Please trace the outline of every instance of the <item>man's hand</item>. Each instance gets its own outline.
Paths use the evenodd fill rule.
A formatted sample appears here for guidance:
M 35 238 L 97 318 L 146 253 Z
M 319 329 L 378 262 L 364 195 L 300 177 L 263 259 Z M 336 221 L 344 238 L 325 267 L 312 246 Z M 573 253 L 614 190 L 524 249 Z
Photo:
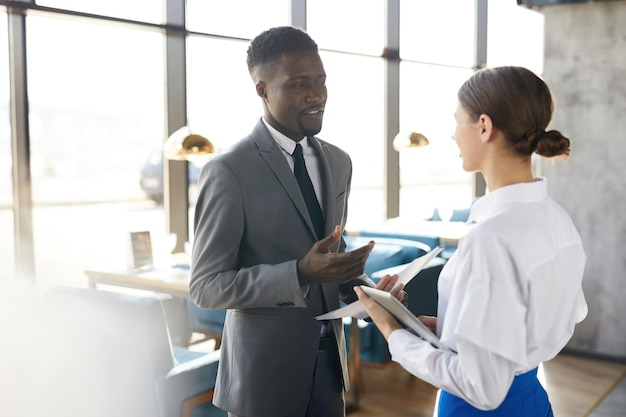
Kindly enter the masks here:
M 316 242 L 306 255 L 297 262 L 298 275 L 301 286 L 316 282 L 330 282 L 341 283 L 346 282 L 363 274 L 365 267 L 365 263 L 370 253 L 374 246 L 374 242 L 370 241 L 368 244 L 349 252 L 333 253 L 329 249 L 341 239 L 341 230 L 339 226 L 335 226 L 334 231 L 328 236 Z

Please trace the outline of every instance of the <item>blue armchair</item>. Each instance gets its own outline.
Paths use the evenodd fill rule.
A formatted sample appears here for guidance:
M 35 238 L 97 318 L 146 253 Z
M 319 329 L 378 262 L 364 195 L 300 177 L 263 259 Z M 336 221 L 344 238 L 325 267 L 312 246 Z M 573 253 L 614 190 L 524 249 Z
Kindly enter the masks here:
M 44 385 L 49 384 L 54 395 L 46 398 L 45 408 L 48 415 L 104 417 L 124 417 L 227 416 L 225 412 L 214 407 L 211 403 L 219 359 L 219 350 L 208 353 L 191 351 L 186 348 L 172 345 L 162 305 L 170 295 L 139 296 L 86 288 L 58 287 L 47 291 L 45 299 L 46 322 L 48 330 L 45 344 L 48 364 L 53 363 L 41 377 Z
M 203 309 L 199 307 L 189 298 L 187 298 L 186 303 L 188 323 L 187 324 L 189 331 L 203 334 L 207 338 L 213 338 L 216 342 L 216 348 L 220 348 L 226 314 L 226 310 L 213 310 Z

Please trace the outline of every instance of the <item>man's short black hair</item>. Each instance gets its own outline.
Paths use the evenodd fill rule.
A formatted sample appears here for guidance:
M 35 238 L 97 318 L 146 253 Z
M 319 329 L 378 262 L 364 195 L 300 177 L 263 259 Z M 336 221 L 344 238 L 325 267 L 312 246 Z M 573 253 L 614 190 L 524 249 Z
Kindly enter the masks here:
M 281 26 L 269 29 L 263 32 L 253 39 L 247 51 L 247 65 L 250 72 L 256 67 L 263 64 L 276 61 L 280 59 L 282 53 L 288 51 L 309 51 L 318 52 L 318 46 L 308 34 L 302 30 L 298 28 L 290 26 Z

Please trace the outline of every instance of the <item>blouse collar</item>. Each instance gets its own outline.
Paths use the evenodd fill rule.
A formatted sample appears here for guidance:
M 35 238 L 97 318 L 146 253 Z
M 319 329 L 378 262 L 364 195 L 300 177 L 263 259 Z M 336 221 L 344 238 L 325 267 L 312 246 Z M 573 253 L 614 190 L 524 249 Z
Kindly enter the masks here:
M 468 219 L 468 223 L 478 221 L 482 218 L 491 217 L 506 206 L 516 203 L 527 203 L 541 200 L 547 196 L 547 179 L 543 177 L 536 177 L 534 181 L 514 184 L 499 188 L 482 197 L 473 205 Z

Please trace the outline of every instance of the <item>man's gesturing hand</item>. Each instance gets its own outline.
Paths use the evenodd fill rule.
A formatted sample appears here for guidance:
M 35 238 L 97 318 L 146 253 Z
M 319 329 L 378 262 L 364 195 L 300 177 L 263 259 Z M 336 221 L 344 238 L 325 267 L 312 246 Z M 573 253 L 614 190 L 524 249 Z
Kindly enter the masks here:
M 331 234 L 315 243 L 306 255 L 297 262 L 299 280 L 301 285 L 305 285 L 315 282 L 333 282 L 342 283 L 359 276 L 364 273 L 365 263 L 370 253 L 374 246 L 374 242 L 370 241 L 368 244 L 349 252 L 334 253 L 330 252 L 330 248 L 341 239 L 341 230 L 339 226 L 335 226 L 334 230 Z

